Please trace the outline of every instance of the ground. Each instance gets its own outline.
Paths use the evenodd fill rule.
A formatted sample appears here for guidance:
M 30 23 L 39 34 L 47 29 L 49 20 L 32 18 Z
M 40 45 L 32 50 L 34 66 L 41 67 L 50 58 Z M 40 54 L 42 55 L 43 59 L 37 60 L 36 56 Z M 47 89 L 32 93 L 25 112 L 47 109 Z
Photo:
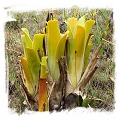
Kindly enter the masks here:
M 92 32 L 94 35 L 92 42 L 93 43 L 93 47 L 91 51 L 90 57 L 91 59 L 92 55 L 101 42 L 105 42 L 100 52 L 99 58 L 97 64 L 98 68 L 97 70 L 86 87 L 85 90 L 89 98 L 95 98 L 95 100 L 90 106 L 95 109 L 99 109 L 109 111 L 114 109 L 114 102 L 115 104 L 114 95 L 114 80 L 115 72 L 114 51 L 113 30 L 113 13 L 111 9 L 110 10 L 104 9 L 96 9 L 97 13 L 93 16 L 94 12 L 93 11 L 95 10 L 82 9 L 78 11 L 78 15 L 75 10 L 75 13 L 77 18 L 81 17 L 83 15 L 87 12 L 88 12 L 88 18 L 93 17 L 93 18 L 96 22 L 93 28 Z M 14 110 L 18 113 L 23 113 L 26 108 L 30 108 L 26 106 L 25 101 L 25 95 L 23 90 L 21 86 L 20 85 L 20 79 L 19 75 L 20 71 L 19 58 L 17 57 L 23 55 L 23 49 L 21 41 L 21 33 L 22 35 L 21 27 L 26 28 L 28 29 L 30 33 L 31 39 L 33 39 L 34 34 L 39 33 L 41 28 L 45 27 L 45 22 L 47 14 L 47 11 L 37 11 L 18 13 L 20 12 L 14 12 L 12 11 L 7 14 L 12 14 L 13 16 L 17 21 L 15 22 L 7 22 L 5 25 L 5 48 L 6 70 L 6 86 L 8 83 L 9 95 L 8 99 L 9 101 L 9 108 L 15 109 Z M 54 17 L 58 18 L 59 22 L 59 23 L 65 19 L 69 17 L 74 15 L 74 8 L 73 8 L 69 10 L 61 9 L 56 11 L 56 16 Z M 106 35 L 104 34 L 106 31 Z

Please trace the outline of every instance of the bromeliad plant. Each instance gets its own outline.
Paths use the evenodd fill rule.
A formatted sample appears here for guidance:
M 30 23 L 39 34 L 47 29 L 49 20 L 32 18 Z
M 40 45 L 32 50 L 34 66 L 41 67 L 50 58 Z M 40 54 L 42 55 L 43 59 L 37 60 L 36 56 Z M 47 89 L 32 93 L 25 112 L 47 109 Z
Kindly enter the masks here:
M 22 41 L 24 49 L 24 56 L 26 57 L 22 58 L 24 57 L 20 57 L 21 62 L 24 72 L 26 82 L 26 86 L 28 90 L 29 93 L 34 96 L 36 94 L 38 86 L 39 75 L 40 67 L 40 61 L 41 61 L 38 54 L 37 50 L 40 49 L 41 54 L 43 55 L 43 49 L 42 44 L 43 46 L 43 40 L 44 34 L 36 34 L 35 33 L 34 38 L 33 42 L 30 38 L 28 30 L 26 28 L 22 28 L 22 30 L 24 34 L 22 35 L 21 36 Z
M 25 81 L 24 85 L 25 85 L 28 91 L 32 96 L 32 97 L 36 98 L 38 90 L 38 86 L 39 87 L 39 93 L 40 91 L 39 97 L 41 101 L 39 101 L 39 111 L 42 111 L 43 109 L 43 102 L 46 103 L 47 103 L 46 96 L 47 96 L 46 92 L 46 88 L 44 87 L 46 82 L 47 74 L 47 63 L 46 65 L 47 56 L 44 56 L 43 47 L 43 39 L 45 35 L 43 34 L 35 34 L 34 37 L 33 42 L 30 38 L 28 30 L 26 28 L 22 28 L 23 33 L 24 33 L 21 37 L 24 49 L 24 56 L 26 57 L 19 57 L 20 59 L 21 64 L 23 69 Z M 44 88 L 40 88 L 40 87 L 44 86 L 42 87 Z M 42 95 L 42 99 L 41 97 Z
M 68 68 L 69 78 L 71 83 L 73 87 L 73 89 L 75 89 L 77 85 L 80 80 L 82 74 L 85 69 L 86 69 L 89 57 L 89 54 L 92 47 L 92 43 L 91 45 L 90 40 L 93 35 L 90 35 L 90 32 L 95 22 L 94 20 L 87 20 L 86 22 L 86 15 L 82 16 L 84 17 L 81 17 L 78 21 L 77 18 L 69 18 L 67 21 L 67 27 L 69 31 L 69 35 L 68 35 L 71 39 L 69 40 L 68 51 Z
M 62 70 L 58 63 L 61 57 L 64 56 L 66 57 L 67 68 L 66 69 L 67 74 L 66 79 L 70 82 L 72 90 L 72 92 L 76 91 L 78 89 L 79 91 L 79 86 L 81 86 L 80 81 L 81 83 L 85 80 L 84 75 L 84 74 L 88 74 L 87 71 L 89 71 L 88 63 L 89 59 L 90 49 L 91 51 L 92 46 L 91 42 L 90 42 L 93 35 L 91 34 L 90 33 L 93 26 L 95 22 L 94 20 L 87 20 L 86 22 L 86 15 L 85 15 L 79 19 L 80 20 L 76 20 L 78 19 L 73 17 L 68 19 L 66 22 L 67 27 L 67 31 L 63 34 L 60 33 L 59 25 L 58 24 L 58 20 L 54 19 L 55 20 L 50 20 L 47 22 L 46 31 L 44 34 L 38 33 L 40 34 L 35 34 L 34 37 L 33 42 L 30 38 L 28 30 L 26 28 L 22 28 L 23 33 L 24 33 L 21 37 L 24 49 L 24 58 L 20 57 L 22 67 L 23 67 L 24 76 L 26 81 L 25 82 L 25 87 L 26 85 L 28 91 L 33 97 L 36 96 L 38 90 L 39 99 L 38 97 L 37 99 L 39 103 L 39 111 L 44 111 L 49 110 L 49 101 L 51 101 L 55 100 L 60 97 L 56 96 L 56 95 L 60 93 L 61 96 L 62 92 L 58 92 L 52 89 L 50 95 L 48 95 L 47 84 L 45 83 L 49 81 L 49 79 L 48 74 L 52 78 L 53 82 L 63 81 L 61 79 L 61 70 Z M 51 95 L 55 93 L 53 100 L 49 100 Z M 57 101 L 61 102 L 62 98 Z M 66 91 L 68 90 L 65 85 Z M 55 87 L 57 85 L 54 85 L 54 89 Z M 93 67 L 96 63 L 92 63 L 94 64 Z M 97 55 L 95 55 L 96 59 Z M 62 88 L 64 89 L 64 85 Z M 60 83 L 59 86 L 61 86 Z

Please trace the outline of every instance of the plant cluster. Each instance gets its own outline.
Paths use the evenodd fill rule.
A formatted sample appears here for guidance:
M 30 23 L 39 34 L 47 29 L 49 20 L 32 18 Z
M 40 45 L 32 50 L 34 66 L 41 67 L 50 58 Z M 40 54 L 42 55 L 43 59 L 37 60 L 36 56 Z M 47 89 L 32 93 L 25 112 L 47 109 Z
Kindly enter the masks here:
M 91 41 L 93 34 L 90 33 L 92 28 L 95 23 L 93 19 L 87 20 L 86 19 L 87 14 L 78 19 L 74 17 L 69 18 L 65 21 L 67 30 L 63 35 L 60 31 L 60 28 L 57 19 L 53 19 L 53 17 L 48 18 L 46 23 L 46 27 L 41 30 L 41 33 L 35 34 L 32 41 L 30 37 L 29 32 L 26 28 L 22 28 L 23 34 L 21 37 L 24 50 L 24 57 L 20 56 L 19 58 L 22 66 L 24 79 L 23 84 L 26 88 L 27 94 L 31 97 L 37 102 L 38 100 L 38 108 L 39 112 L 52 110 L 57 109 L 57 110 L 61 109 L 74 108 L 74 105 L 79 106 L 87 106 L 92 100 L 84 97 L 83 95 L 84 91 L 83 90 L 97 68 L 96 66 L 96 62 L 98 58 L 98 54 L 102 46 L 102 44 L 98 47 L 92 58 L 89 63 L 89 57 L 92 46 Z M 74 104 L 72 108 L 72 98 L 76 95 L 76 101 L 74 101 Z M 48 85 L 52 80 L 52 86 L 48 90 Z M 69 104 L 69 100 L 71 100 L 71 103 Z

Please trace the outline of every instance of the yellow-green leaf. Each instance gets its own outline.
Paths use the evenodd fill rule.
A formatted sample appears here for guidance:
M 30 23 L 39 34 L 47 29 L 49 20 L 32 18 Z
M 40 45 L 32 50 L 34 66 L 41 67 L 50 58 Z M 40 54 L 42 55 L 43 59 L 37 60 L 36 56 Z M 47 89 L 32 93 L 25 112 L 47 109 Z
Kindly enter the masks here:
M 23 33 L 24 31 L 25 39 L 26 47 L 32 48 L 32 40 L 30 38 L 28 30 L 26 28 L 22 28 Z
M 85 26 L 86 16 L 88 14 L 86 14 L 80 18 L 76 24 L 73 32 L 73 36 L 75 36 L 77 30 L 77 26 L 80 25 L 81 26 Z
M 40 49 L 41 56 L 43 56 L 43 42 L 44 34 L 35 34 L 34 37 L 32 47 L 33 49 L 36 53 L 38 61 L 40 64 L 40 59 L 38 53 L 38 49 Z
M 56 60 L 58 60 L 61 56 L 65 55 L 64 54 L 65 47 L 66 39 L 68 32 L 66 32 L 62 37 L 59 42 L 56 49 Z
M 67 27 L 67 31 L 70 31 L 68 33 L 68 37 L 69 37 L 73 39 L 73 34 L 69 23 L 67 22 L 66 21 Z
M 85 37 L 85 43 L 84 41 L 85 45 L 85 47 L 88 39 L 88 37 L 89 35 L 93 25 L 94 25 L 95 21 L 93 20 L 87 20 L 85 23 L 85 30 L 86 28 Z
M 47 69 L 47 62 L 48 56 L 43 56 L 41 60 L 41 65 L 44 65 Z
M 84 70 L 85 70 L 88 64 L 90 52 L 92 48 L 92 44 L 90 42 L 92 38 L 94 35 L 93 34 L 89 34 L 87 42 L 85 49 L 84 60 Z
M 21 64 L 24 72 L 24 74 L 26 81 L 26 85 L 27 89 L 30 94 L 34 95 L 35 91 L 34 92 L 35 89 L 33 84 L 33 80 L 30 69 L 27 62 L 25 58 L 21 57 L 19 57 L 20 59 Z
M 30 48 L 26 48 L 26 59 L 30 68 L 31 73 L 33 78 L 34 83 L 34 87 L 35 85 L 37 90 L 38 85 L 39 73 L 40 68 L 40 64 L 38 62 L 36 54 L 34 50 Z
M 59 72 L 58 71 L 56 75 L 56 70 L 59 71 L 57 67 L 56 69 L 56 63 L 57 65 L 56 59 L 56 55 L 55 57 L 56 53 L 56 49 L 58 44 L 60 40 L 60 32 L 58 24 L 58 21 L 56 20 L 51 20 L 49 21 L 48 22 L 48 43 L 47 41 L 48 45 L 48 49 L 47 47 L 48 53 L 48 64 L 49 70 L 51 75 L 54 80 L 58 80 L 59 73 L 58 75 Z
M 45 79 L 43 78 L 47 78 L 48 74 L 48 71 L 45 71 L 45 73 L 43 73 L 43 76 L 42 74 L 40 78 Z
M 26 58 L 26 42 L 25 35 L 21 35 L 21 38 L 23 46 L 24 51 L 24 55 Z
M 73 34 L 71 30 L 70 26 L 68 22 L 66 22 L 67 26 L 68 34 L 69 39 L 68 44 L 68 51 L 69 55 L 68 53 L 68 59 L 70 59 L 70 56 L 69 56 L 71 52 L 74 40 Z
M 70 17 L 67 21 L 67 22 L 70 27 L 72 34 L 78 21 L 77 18 L 73 17 L 71 19 Z
M 71 52 L 74 41 L 74 34 L 73 33 L 75 29 L 76 27 L 77 29 L 76 25 L 78 21 L 77 18 L 73 17 L 71 18 L 69 18 L 66 23 L 67 25 L 67 30 L 69 31 L 68 36 L 69 38 L 70 36 L 70 40 L 68 46 L 68 50 L 70 54 Z M 69 56 L 68 58 L 70 58 Z
M 48 57 L 47 56 L 43 56 L 41 60 L 41 67 L 40 74 L 40 78 L 47 78 L 48 71 L 47 70 L 47 59 Z

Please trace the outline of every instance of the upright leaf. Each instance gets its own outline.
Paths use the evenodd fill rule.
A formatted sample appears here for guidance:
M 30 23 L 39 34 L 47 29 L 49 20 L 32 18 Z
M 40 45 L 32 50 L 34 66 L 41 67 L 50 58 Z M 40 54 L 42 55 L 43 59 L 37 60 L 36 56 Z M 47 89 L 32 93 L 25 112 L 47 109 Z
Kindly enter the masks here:
M 56 68 L 56 65 L 58 65 L 56 61 L 56 49 L 58 44 L 60 40 L 60 32 L 58 24 L 58 21 L 56 20 L 52 20 L 48 21 L 48 43 L 47 41 L 48 45 L 48 49 L 47 47 L 48 51 L 48 64 L 49 70 L 51 75 L 54 80 L 58 80 L 59 74 L 59 69 Z
M 25 37 L 26 47 L 32 48 L 32 40 L 30 38 L 28 30 L 26 28 L 22 28 L 22 30 L 24 33 Z
M 90 52 L 92 48 L 92 44 L 90 42 L 92 38 L 94 35 L 93 34 L 89 34 L 89 35 L 85 49 L 84 60 L 84 70 L 85 70 L 88 64 Z
M 85 47 L 88 39 L 88 37 L 91 31 L 93 24 L 94 26 L 95 21 L 93 20 L 87 20 L 85 23 L 85 30 L 86 28 L 85 37 L 85 42 L 84 40 L 85 45 Z
M 34 88 L 35 86 L 37 90 L 38 84 L 39 74 L 40 66 L 38 62 L 36 54 L 34 50 L 30 48 L 26 48 L 26 59 L 30 68 L 31 73 L 33 78 Z
M 26 40 L 25 35 L 21 35 L 21 38 L 23 46 L 24 51 L 24 55 L 26 58 Z
M 69 31 L 68 36 L 69 38 L 70 36 L 70 39 L 68 47 L 69 49 L 68 48 L 69 54 L 70 52 L 72 49 L 72 48 L 74 41 L 74 34 L 73 33 L 75 29 L 76 27 L 77 29 L 76 25 L 78 21 L 77 18 L 71 17 L 73 18 L 69 18 L 66 23 L 67 25 L 67 30 Z
M 41 60 L 41 65 L 40 74 L 40 78 L 47 78 L 48 71 L 47 70 L 47 59 L 48 57 L 47 56 L 43 56 Z
M 73 17 L 71 19 L 70 17 L 67 21 L 67 23 L 69 24 L 72 34 L 78 21 L 77 18 Z
M 67 26 L 68 34 L 69 39 L 68 44 L 68 54 L 69 52 L 68 57 L 68 61 L 70 58 L 70 56 L 69 56 L 71 52 L 73 45 L 74 39 L 72 31 L 68 22 L 66 22 Z
M 59 42 L 56 49 L 56 60 L 60 58 L 60 57 L 64 55 L 65 46 L 67 34 L 69 32 L 66 32 L 62 37 Z
M 41 56 L 43 56 L 43 42 L 44 34 L 35 34 L 34 37 L 32 47 L 35 52 L 37 56 L 38 61 L 40 64 L 40 59 L 38 53 L 38 49 L 40 49 Z
M 81 26 L 85 26 L 86 16 L 88 14 L 86 14 L 80 18 L 79 19 L 76 24 L 73 32 L 73 36 L 75 36 L 77 30 L 77 26 L 80 25 Z
M 21 57 L 19 57 L 20 59 L 21 64 L 24 72 L 24 74 L 26 81 L 26 86 L 28 90 L 29 93 L 33 95 L 34 95 L 35 91 L 34 84 L 33 85 L 33 80 L 31 72 L 27 62 L 25 58 Z

